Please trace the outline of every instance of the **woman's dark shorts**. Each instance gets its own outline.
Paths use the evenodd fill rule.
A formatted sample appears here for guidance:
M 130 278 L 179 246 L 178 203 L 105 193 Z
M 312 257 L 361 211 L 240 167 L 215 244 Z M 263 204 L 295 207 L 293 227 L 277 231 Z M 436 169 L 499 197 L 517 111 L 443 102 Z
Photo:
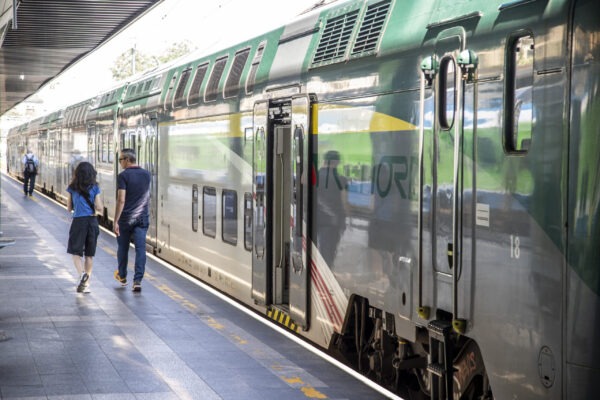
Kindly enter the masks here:
M 85 217 L 81 217 L 73 218 L 69 233 L 67 253 L 75 255 L 91 257 L 95 256 L 97 242 L 97 238 L 99 234 L 99 226 L 97 218 L 94 216 L 89 216 Z

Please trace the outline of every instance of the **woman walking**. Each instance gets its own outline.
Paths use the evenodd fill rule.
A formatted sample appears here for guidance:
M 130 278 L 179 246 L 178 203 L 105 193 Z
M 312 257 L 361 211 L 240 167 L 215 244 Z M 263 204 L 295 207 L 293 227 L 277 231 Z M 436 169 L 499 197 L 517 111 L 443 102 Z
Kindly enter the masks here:
M 68 202 L 68 212 L 73 211 L 73 218 L 69 233 L 67 252 L 72 255 L 75 267 L 80 277 L 77 289 L 78 293 L 89 293 L 89 282 L 93 266 L 93 257 L 95 256 L 99 226 L 96 216 L 96 210 L 102 210 L 103 206 L 100 196 L 100 189 L 96 180 L 97 173 L 90 162 L 81 162 L 75 169 L 72 180 L 67 189 L 69 195 Z M 82 256 L 84 259 L 82 264 Z

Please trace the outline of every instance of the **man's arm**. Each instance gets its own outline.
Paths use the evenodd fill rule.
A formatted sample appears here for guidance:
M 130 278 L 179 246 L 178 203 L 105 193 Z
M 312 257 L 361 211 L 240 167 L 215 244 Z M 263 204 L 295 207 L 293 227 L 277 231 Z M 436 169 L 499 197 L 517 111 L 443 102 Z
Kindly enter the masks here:
M 117 199 L 115 207 L 115 214 L 113 226 L 113 230 L 118 237 L 120 235 L 118 222 L 123 209 L 125 203 L 126 191 L 125 189 L 118 189 L 117 194 Z

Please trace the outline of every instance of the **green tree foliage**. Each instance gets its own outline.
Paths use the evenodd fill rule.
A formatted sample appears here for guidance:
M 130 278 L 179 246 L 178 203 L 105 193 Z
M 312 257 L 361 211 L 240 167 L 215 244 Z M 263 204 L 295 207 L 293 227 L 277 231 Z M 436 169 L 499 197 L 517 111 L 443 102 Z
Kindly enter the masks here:
M 160 63 L 160 64 L 164 64 L 168 62 L 188 54 L 193 50 L 189 41 L 183 41 L 183 42 L 173 43 L 170 47 L 166 49 L 164 53 L 156 57 Z
M 166 63 L 189 53 L 193 50 L 189 42 L 185 41 L 183 42 L 174 43 L 161 54 L 147 54 L 134 48 L 126 51 L 117 57 L 113 65 L 110 69 L 114 80 L 121 81 L 148 69 L 153 68 Z M 133 59 L 135 53 L 135 63 Z

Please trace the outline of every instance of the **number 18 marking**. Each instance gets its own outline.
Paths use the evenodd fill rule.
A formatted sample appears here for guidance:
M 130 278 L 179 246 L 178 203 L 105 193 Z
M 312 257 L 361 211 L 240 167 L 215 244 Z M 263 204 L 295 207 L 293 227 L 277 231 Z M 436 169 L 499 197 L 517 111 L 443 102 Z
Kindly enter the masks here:
M 510 248 L 511 258 L 519 259 L 520 257 L 520 240 L 519 236 L 517 236 L 511 235 L 510 237 L 511 245 L 510 243 Z

